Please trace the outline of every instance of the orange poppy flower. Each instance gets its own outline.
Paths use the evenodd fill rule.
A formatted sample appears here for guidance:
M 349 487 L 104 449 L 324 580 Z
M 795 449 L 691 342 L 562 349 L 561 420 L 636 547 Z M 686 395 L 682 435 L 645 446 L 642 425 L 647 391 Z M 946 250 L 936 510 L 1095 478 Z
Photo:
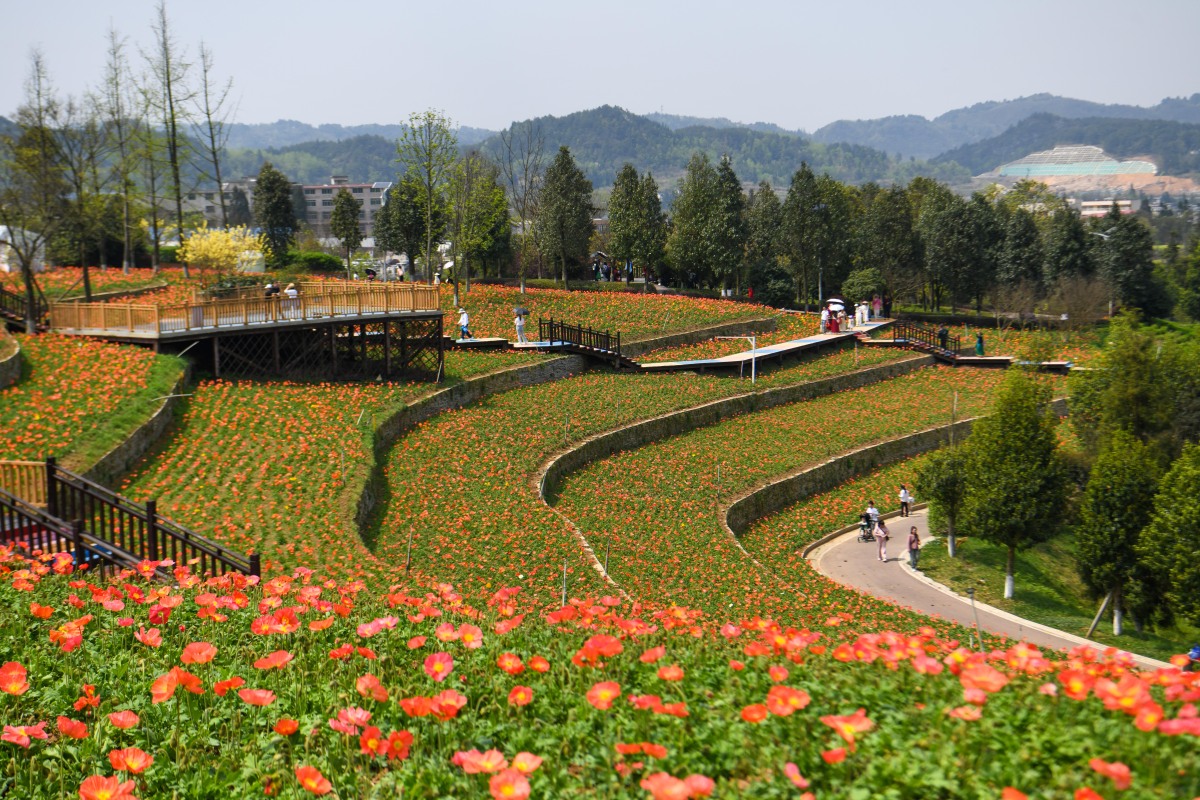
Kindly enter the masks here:
M 822 751 L 821 756 L 824 761 L 829 764 L 836 764 L 845 760 L 847 752 L 844 746 L 830 750 Z
M 244 685 L 245 681 L 241 677 L 235 676 L 235 677 L 221 681 L 216 682 L 213 687 L 214 693 L 218 696 L 223 697 L 232 689 L 236 689 Z
M 657 675 L 660 679 L 668 681 L 681 681 L 684 677 L 684 670 L 676 664 L 659 668 Z
M 451 762 L 462 768 L 466 774 L 489 774 L 501 771 L 508 767 L 508 762 L 498 750 L 492 749 L 482 753 L 476 749 L 468 751 L 460 751 L 455 753 Z
M 516 686 L 509 692 L 508 701 L 510 705 L 521 707 L 527 705 L 532 701 L 533 695 L 533 690 L 527 686 Z
M 154 761 L 154 757 L 135 747 L 114 750 L 109 753 L 109 760 L 114 770 L 129 772 L 133 774 L 140 774 L 150 767 Z
M 524 671 L 525 667 L 520 658 L 513 653 L 505 652 L 500 655 L 497 660 L 497 666 L 506 673 L 513 676 L 517 675 Z
M 327 794 L 332 790 L 332 784 L 314 767 L 306 765 L 295 768 L 295 773 L 296 777 L 304 789 L 311 793 L 319 796 Z
M 759 723 L 766 719 L 768 715 L 768 709 L 766 705 L 760 704 L 752 704 L 743 708 L 741 712 L 741 718 L 745 721 L 751 723 Z
M 12 695 L 20 695 L 29 689 L 30 685 L 26 679 L 27 675 L 26 668 L 18 662 L 6 662 L 0 669 L 0 690 Z
M 766 705 L 769 712 L 777 716 L 788 716 L 795 711 L 805 708 L 811 701 L 811 697 L 805 691 L 781 685 L 771 686 L 768 692 Z
M 540 656 L 533 656 L 528 663 L 529 668 L 534 671 L 540 673 L 544 673 L 548 671 L 550 667 L 548 660 Z
M 429 699 L 431 712 L 438 721 L 444 721 L 455 718 L 460 710 L 467 704 L 467 697 L 452 689 L 443 691 Z
M 408 758 L 414 738 L 412 732 L 406 731 L 392 731 L 389 735 L 386 743 L 388 760 L 404 760 Z
M 507 769 L 491 777 L 489 781 L 489 789 L 494 800 L 524 800 L 530 796 L 530 784 L 524 775 L 516 769 Z
M 85 723 L 62 716 L 57 716 L 57 727 L 60 733 L 69 738 L 76 739 L 83 739 L 88 737 L 88 729 Z
M 294 659 L 292 654 L 283 650 L 279 650 L 273 652 L 266 656 L 255 661 L 254 666 L 259 669 L 281 669 Z
M 427 675 L 437 682 L 443 681 L 452 671 L 454 667 L 453 659 L 448 653 L 442 652 L 438 652 L 427 657 L 424 662 L 424 670 Z
M 1132 782 L 1132 774 L 1130 768 L 1125 764 L 1118 762 L 1109 763 L 1099 758 L 1093 758 L 1088 762 L 1089 766 L 1099 774 L 1112 779 L 1115 790 L 1123 790 L 1128 789 Z
M 377 702 L 386 702 L 389 696 L 388 692 L 375 675 L 367 673 L 356 680 L 356 689 L 360 695 L 374 700 Z
M 273 730 L 278 734 L 285 736 L 289 736 L 297 732 L 299 725 L 296 720 L 288 718 L 282 718 L 273 726 Z
M 211 662 L 217 653 L 217 649 L 212 644 L 205 642 L 195 642 L 186 646 L 183 651 L 181 657 L 181 662 L 185 664 L 202 664 Z
M 660 772 L 649 775 L 642 780 L 639 785 L 650 793 L 653 800 L 686 800 L 690 795 L 690 790 L 685 782 L 664 772 Z
M 139 724 L 139 718 L 137 714 L 128 710 L 121 711 L 108 714 L 109 721 L 116 727 L 120 729 L 129 729 Z
M 829 715 L 821 717 L 820 721 L 834 729 L 848 744 L 853 753 L 856 743 L 855 734 L 868 731 L 874 727 L 874 723 L 865 716 L 865 709 L 860 708 L 853 715 L 841 716 Z
M 539 768 L 543 761 L 542 757 L 526 752 L 519 752 L 513 759 L 512 764 L 512 768 L 525 775 L 531 774 Z
M 53 607 L 42 605 L 35 602 L 31 602 L 30 607 L 30 611 L 33 616 L 40 619 L 47 619 L 52 615 L 54 610 Z
M 795 763 L 789 762 L 784 765 L 784 774 L 798 789 L 807 789 L 811 783 L 803 777 Z
M 1028 796 L 1024 793 L 1010 786 L 1003 789 L 1001 795 L 1001 800 L 1028 800 Z
M 135 782 L 131 780 L 122 782 L 115 776 L 107 777 L 98 775 L 94 775 L 84 779 L 79 788 L 78 793 L 81 800 L 137 800 L 133 792 L 135 788 Z
M 41 722 L 31 726 L 19 726 L 5 725 L 0 740 L 18 745 L 24 748 L 29 748 L 32 739 L 47 739 L 48 737 L 44 730 L 45 722 Z

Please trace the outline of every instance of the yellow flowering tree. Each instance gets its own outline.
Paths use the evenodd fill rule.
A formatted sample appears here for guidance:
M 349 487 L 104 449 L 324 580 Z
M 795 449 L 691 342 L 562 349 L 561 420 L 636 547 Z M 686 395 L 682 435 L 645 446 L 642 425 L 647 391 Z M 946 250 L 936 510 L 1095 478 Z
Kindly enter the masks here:
M 197 266 L 205 275 L 206 283 L 216 282 L 239 268 L 244 263 L 259 261 L 264 251 L 264 241 L 261 235 L 252 234 L 247 227 L 241 226 L 225 229 L 210 229 L 203 225 L 186 239 L 179 252 L 179 258 L 182 262 Z M 210 280 L 209 272 L 213 273 Z

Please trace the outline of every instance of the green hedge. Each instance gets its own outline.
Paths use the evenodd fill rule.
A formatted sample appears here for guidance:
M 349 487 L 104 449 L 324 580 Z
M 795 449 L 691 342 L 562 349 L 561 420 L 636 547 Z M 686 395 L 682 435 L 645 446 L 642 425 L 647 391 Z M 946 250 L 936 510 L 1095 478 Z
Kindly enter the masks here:
M 287 253 L 286 261 L 288 265 L 301 267 L 308 270 L 325 272 L 338 271 L 343 271 L 346 267 L 341 259 L 323 252 L 291 250 Z

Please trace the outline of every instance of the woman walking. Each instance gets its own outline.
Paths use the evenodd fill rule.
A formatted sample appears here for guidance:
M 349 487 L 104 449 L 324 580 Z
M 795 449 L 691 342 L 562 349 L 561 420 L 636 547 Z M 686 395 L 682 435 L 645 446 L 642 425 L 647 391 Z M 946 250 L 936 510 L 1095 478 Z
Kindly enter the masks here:
M 899 489 L 900 517 L 906 517 L 910 516 L 910 506 L 912 501 L 912 497 L 904 484 L 900 484 Z
M 887 558 L 886 547 L 889 534 L 885 521 L 881 518 L 877 520 L 876 531 L 876 536 L 878 543 L 878 557 L 881 562 L 886 562 Z
M 921 546 L 917 526 L 911 526 L 908 540 L 908 552 L 911 566 L 914 570 L 918 569 L 919 552 Z

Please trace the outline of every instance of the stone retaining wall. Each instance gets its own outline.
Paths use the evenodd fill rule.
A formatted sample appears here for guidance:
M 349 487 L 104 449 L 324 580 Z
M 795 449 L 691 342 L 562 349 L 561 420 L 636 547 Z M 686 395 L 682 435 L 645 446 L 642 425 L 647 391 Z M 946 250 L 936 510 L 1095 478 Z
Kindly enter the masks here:
M 185 366 L 184 372 L 176 382 L 158 409 L 148 420 L 138 427 L 123 441 L 103 456 L 83 474 L 86 478 L 109 488 L 114 488 L 121 477 L 128 473 L 137 461 L 156 445 L 172 423 L 176 409 L 183 400 L 178 396 L 189 383 L 191 375 L 190 366 Z
M 819 465 L 805 468 L 779 477 L 764 485 L 750 490 L 734 498 L 721 509 L 720 517 L 723 527 L 735 537 L 739 537 L 755 522 L 819 493 L 826 492 L 847 481 L 892 462 L 928 452 L 947 444 L 952 426 L 955 440 L 962 441 L 968 436 L 976 418 L 958 421 L 954 426 L 944 425 L 860 448 L 833 458 Z M 1066 415 L 1067 407 L 1064 398 L 1052 402 L 1054 412 L 1061 416 Z M 818 545 L 820 541 L 807 546 L 806 551 Z
M 777 326 L 776 318 L 762 318 L 727 323 L 646 339 L 623 343 L 621 350 L 623 356 L 635 358 L 653 350 L 696 344 L 707 341 L 717 336 L 761 334 L 774 331 Z
M 116 290 L 105 292 L 93 292 L 90 302 L 83 296 L 72 296 L 56 302 L 72 303 L 95 302 L 103 302 L 115 297 L 136 297 L 168 288 L 170 284 L 165 282 L 160 284 L 154 284 L 135 289 L 121 290 Z
M 862 387 L 905 374 L 934 363 L 933 356 L 918 355 L 903 361 L 872 367 L 825 379 L 715 401 L 692 408 L 670 413 L 589 438 L 570 450 L 557 456 L 542 469 L 542 497 L 553 494 L 567 475 L 615 453 L 636 448 L 699 428 L 709 426 L 732 417 L 762 411 L 782 405 L 815 398 L 840 391 Z
M 10 343 L 15 346 L 11 354 L 7 357 L 0 360 L 0 389 L 6 388 L 20 380 L 22 369 L 21 349 L 18 341 L 0 330 L 0 348 L 7 347 Z

